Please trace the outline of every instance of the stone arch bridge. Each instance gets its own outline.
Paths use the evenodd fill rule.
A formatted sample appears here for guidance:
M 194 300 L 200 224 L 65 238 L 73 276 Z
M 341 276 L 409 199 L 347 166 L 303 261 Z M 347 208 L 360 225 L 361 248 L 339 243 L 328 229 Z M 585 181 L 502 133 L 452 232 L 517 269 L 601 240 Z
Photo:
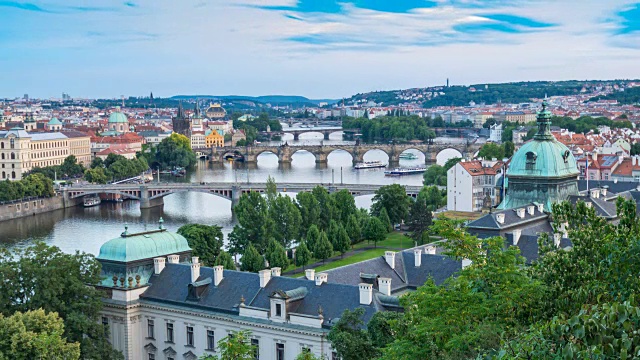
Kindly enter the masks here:
M 347 152 L 352 156 L 353 164 L 364 161 L 364 155 L 371 150 L 381 150 L 387 154 L 391 165 L 399 164 L 400 156 L 404 151 L 413 149 L 419 151 L 425 155 L 425 163 L 430 164 L 435 163 L 437 154 L 446 149 L 454 149 L 460 152 L 463 157 L 471 157 L 482 145 L 470 142 L 468 143 L 445 143 L 423 144 L 343 144 L 317 145 L 300 145 L 290 146 L 286 144 L 278 146 L 265 145 L 241 147 L 222 147 L 207 149 L 194 149 L 200 154 L 207 154 L 211 162 L 218 163 L 223 163 L 226 156 L 234 154 L 242 155 L 246 163 L 257 163 L 257 157 L 263 153 L 274 153 L 278 158 L 279 163 L 291 163 L 293 154 L 299 151 L 306 151 L 315 155 L 316 163 L 327 163 L 328 155 L 337 150 L 342 150 Z
M 150 208 L 163 205 L 163 197 L 180 192 L 200 192 L 214 195 L 231 200 L 232 210 L 238 202 L 242 194 L 253 191 L 264 193 L 267 187 L 267 183 L 150 183 L 145 185 L 135 184 L 84 185 L 69 187 L 62 190 L 65 201 L 89 195 L 112 194 L 117 194 L 129 199 L 139 200 L 141 209 Z M 320 185 L 325 187 L 331 192 L 347 189 L 353 196 L 372 195 L 383 185 L 339 184 L 293 183 L 277 183 L 278 192 L 291 192 L 295 193 L 311 191 L 315 186 Z M 423 186 L 404 186 L 407 194 L 415 199 Z

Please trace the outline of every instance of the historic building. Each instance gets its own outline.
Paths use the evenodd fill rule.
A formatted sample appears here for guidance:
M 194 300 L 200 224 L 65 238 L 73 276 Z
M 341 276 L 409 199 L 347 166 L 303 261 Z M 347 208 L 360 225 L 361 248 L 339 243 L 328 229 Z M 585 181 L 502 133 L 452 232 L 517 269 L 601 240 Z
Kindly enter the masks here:
M 66 157 L 70 155 L 75 155 L 78 161 L 87 167 L 90 162 L 90 147 L 89 136 L 84 134 L 72 134 L 68 135 L 64 132 L 44 133 L 29 133 L 21 128 L 14 128 L 8 131 L 0 131 L 0 180 L 21 180 L 23 175 L 35 167 L 43 167 L 61 165 Z
M 206 111 L 206 117 L 213 120 L 223 119 L 226 115 L 226 110 L 218 103 L 212 103 Z
M 512 157 L 507 173 L 507 191 L 505 199 L 500 205 L 500 209 L 509 209 L 527 206 L 533 202 L 544 204 L 545 209 L 550 209 L 552 203 L 565 200 L 571 195 L 578 195 L 578 179 L 579 173 L 574 156 L 568 148 L 560 142 L 552 135 L 550 130 L 552 113 L 546 109 L 547 105 L 544 101 L 542 109 L 538 114 L 537 121 L 538 131 L 532 140 L 524 144 Z
M 447 209 L 452 211 L 479 212 L 487 205 L 492 207 L 498 205 L 501 198 L 500 190 L 498 192 L 498 184 L 503 174 L 505 164 L 501 161 L 476 160 L 468 161 L 463 160 L 451 168 L 447 172 Z M 489 204 L 485 204 L 488 198 Z
M 221 266 L 205 267 L 193 256 L 185 238 L 164 228 L 161 218 L 156 229 L 131 234 L 127 226 L 120 236 L 103 244 L 97 259 L 102 265 L 102 282 L 96 287 L 105 293 L 102 322 L 110 330 L 109 339 L 114 348 L 122 351 L 126 360 L 187 359 L 195 360 L 204 355 L 219 355 L 218 342 L 235 331 L 246 330 L 251 331 L 251 344 L 256 347 L 256 358 L 263 360 L 292 360 L 303 351 L 308 351 L 324 359 L 338 359 L 326 337 L 330 329 L 346 309 L 364 308 L 365 324 L 377 311 L 401 311 L 398 295 L 416 288 L 430 278 L 439 283 L 461 269 L 464 263 L 438 254 L 435 246 L 424 246 L 398 253 L 387 251 L 384 256 L 331 271 L 318 273 L 309 268 L 302 279 L 281 276 L 281 268 L 266 269 L 256 273 L 226 270 Z
M 205 135 L 205 145 L 207 148 L 216 147 L 223 147 L 224 145 L 224 132 L 220 130 L 207 130 L 206 134 Z
M 189 139 L 191 139 L 191 134 L 192 130 L 191 126 L 191 122 L 189 118 L 185 113 L 182 104 L 180 102 L 176 116 L 172 118 L 173 132 L 186 136 Z
M 126 115 L 120 111 L 120 107 L 116 107 L 116 110 L 110 114 L 107 125 L 107 131 L 101 135 L 110 136 L 119 135 L 127 133 L 131 130 Z

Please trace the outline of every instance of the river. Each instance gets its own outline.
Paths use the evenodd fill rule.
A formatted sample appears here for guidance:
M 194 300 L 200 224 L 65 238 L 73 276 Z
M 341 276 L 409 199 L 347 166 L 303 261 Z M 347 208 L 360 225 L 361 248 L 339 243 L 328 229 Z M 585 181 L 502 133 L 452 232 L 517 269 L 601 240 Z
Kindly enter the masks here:
M 60 247 L 64 251 L 70 253 L 78 250 L 97 255 L 101 244 L 119 235 L 127 224 L 131 233 L 156 228 L 158 219 L 163 218 L 165 227 L 173 232 L 186 223 L 200 223 L 221 226 L 226 237 L 233 227 L 230 201 L 216 196 L 200 193 L 178 193 L 164 197 L 164 206 L 140 211 L 138 201 L 126 201 L 122 203 L 105 203 L 91 208 L 77 207 L 0 223 L 0 244 L 11 246 L 26 246 L 38 240 Z M 421 174 L 398 177 L 385 177 L 382 169 L 353 170 L 351 155 L 343 151 L 336 151 L 329 155 L 327 166 L 316 165 L 314 156 L 306 151 L 294 154 L 291 166 L 280 166 L 276 155 L 266 153 L 259 156 L 257 166 L 248 169 L 244 164 L 226 163 L 222 166 L 211 164 L 203 160 L 198 163 L 196 169 L 176 181 L 207 182 L 265 182 L 268 176 L 282 182 L 319 183 L 328 184 L 334 181 L 352 184 L 388 184 L 419 185 L 423 182 Z M 320 143 L 322 134 L 302 134 L 299 141 L 292 141 L 292 135 L 284 135 L 289 144 Z M 385 162 L 389 159 L 383 151 L 370 151 L 365 156 L 365 161 L 379 160 Z M 424 155 L 415 151 L 418 160 L 401 160 L 400 166 L 424 165 Z M 372 196 L 356 197 L 356 205 L 366 208 L 370 206 Z M 445 150 L 437 163 L 442 163 L 450 156 L 455 156 L 455 152 L 449 153 Z M 340 142 L 341 135 L 337 133 L 324 143 Z M 168 176 L 166 180 L 176 180 Z

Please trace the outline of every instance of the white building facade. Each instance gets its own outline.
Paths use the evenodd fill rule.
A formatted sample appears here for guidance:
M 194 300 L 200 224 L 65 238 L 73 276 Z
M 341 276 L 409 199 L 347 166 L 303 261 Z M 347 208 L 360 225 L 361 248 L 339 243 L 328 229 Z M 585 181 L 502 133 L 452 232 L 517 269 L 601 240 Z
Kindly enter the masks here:
M 491 207 L 497 205 L 500 199 L 500 195 L 496 190 L 497 183 L 503 172 L 503 161 L 484 161 L 474 160 L 472 161 L 463 161 L 450 168 L 447 173 L 447 210 L 453 211 L 474 212 L 478 212 L 482 210 L 485 205 L 485 199 L 490 198 Z

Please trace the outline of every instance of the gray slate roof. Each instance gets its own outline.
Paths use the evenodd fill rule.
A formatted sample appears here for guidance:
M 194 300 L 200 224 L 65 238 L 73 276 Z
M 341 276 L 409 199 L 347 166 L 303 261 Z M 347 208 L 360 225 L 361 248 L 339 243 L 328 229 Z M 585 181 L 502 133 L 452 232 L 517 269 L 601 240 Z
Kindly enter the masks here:
M 523 207 L 525 210 L 524 218 L 519 218 L 515 209 L 509 209 L 497 211 L 487 214 L 471 222 L 466 226 L 469 228 L 482 228 L 499 230 L 521 225 L 526 223 L 543 219 L 548 217 L 548 214 L 544 211 L 549 211 L 549 209 L 544 209 L 541 213 L 535 205 L 536 204 L 532 203 Z M 497 220 L 497 214 L 504 214 L 505 216 L 504 223 L 500 224 Z M 526 211 L 528 206 L 530 205 L 535 207 L 533 215 L 531 215 Z

